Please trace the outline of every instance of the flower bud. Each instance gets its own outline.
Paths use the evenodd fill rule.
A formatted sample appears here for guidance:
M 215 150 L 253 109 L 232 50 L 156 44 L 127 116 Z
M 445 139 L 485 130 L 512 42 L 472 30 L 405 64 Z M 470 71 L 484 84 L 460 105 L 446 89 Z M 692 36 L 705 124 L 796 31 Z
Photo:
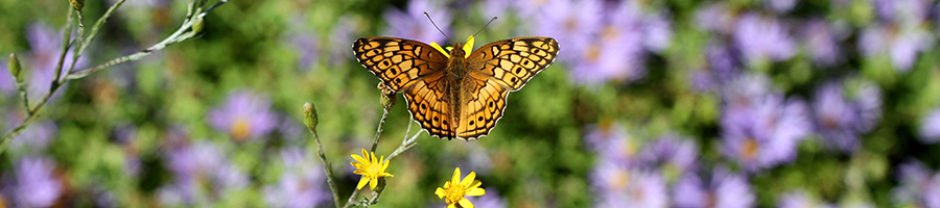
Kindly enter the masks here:
M 8 68 L 11 74 L 15 79 L 17 82 L 21 82 L 22 78 L 20 74 L 21 70 L 21 67 L 19 63 L 18 59 L 14 53 L 11 53 L 10 56 L 9 64 Z
M 315 128 L 318 123 L 318 118 L 315 107 L 312 103 L 307 102 L 303 105 L 304 115 L 305 115 L 304 119 L 304 123 L 308 128 L 313 129 Z
M 380 97 L 380 103 L 386 108 L 390 108 L 395 105 L 396 100 L 393 96 L 395 95 L 395 91 L 390 87 L 381 82 L 377 85 L 377 88 L 381 90 L 382 95 Z
M 193 24 L 192 25 L 192 29 L 193 33 L 199 33 L 204 27 L 204 20 L 202 16 L 197 15 L 194 20 Z
M 84 4 L 84 0 L 70 0 L 70 5 L 77 11 L 81 11 L 83 8 Z

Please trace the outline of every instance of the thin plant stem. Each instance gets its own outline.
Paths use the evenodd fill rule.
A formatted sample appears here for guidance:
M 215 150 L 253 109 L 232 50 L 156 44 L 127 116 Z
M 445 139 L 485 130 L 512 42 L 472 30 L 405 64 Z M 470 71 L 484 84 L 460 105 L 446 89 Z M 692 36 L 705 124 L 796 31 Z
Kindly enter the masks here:
M 332 167 L 330 162 L 327 158 L 323 150 L 323 148 L 318 135 L 314 127 L 308 127 L 308 130 L 312 135 L 316 143 L 317 147 L 318 154 L 321 160 L 324 164 L 324 170 L 327 176 L 327 181 L 330 187 L 335 207 L 339 208 L 339 199 L 340 199 L 338 191 L 337 186 L 334 180 L 335 176 L 332 170 Z
M 370 151 L 375 152 L 377 148 L 378 143 L 380 136 L 383 131 L 383 127 L 387 119 L 389 112 L 390 106 L 388 107 L 384 107 L 384 110 L 381 118 L 378 125 Z
M 63 39 L 62 53 L 60 54 L 55 69 L 55 75 L 48 92 L 32 107 L 26 99 L 26 91 L 21 89 L 20 93 L 28 116 L 18 125 L 11 130 L 4 133 L 0 140 L 0 153 L 6 150 L 9 141 L 19 135 L 35 121 L 38 117 L 39 113 L 42 108 L 59 88 L 70 80 L 83 78 L 89 74 L 108 67 L 125 62 L 137 60 L 155 51 L 160 50 L 171 44 L 180 42 L 188 39 L 194 37 L 197 31 L 192 31 L 191 29 L 195 19 L 204 17 L 208 13 L 218 7 L 227 2 L 229 0 L 220 0 L 204 11 L 199 7 L 194 14 L 187 13 L 187 18 L 176 32 L 159 43 L 141 52 L 118 58 L 97 66 L 82 71 L 77 73 L 71 73 L 79 56 L 83 53 L 87 46 L 97 33 L 106 20 L 125 0 L 120 0 L 110 7 L 107 12 L 98 19 L 96 23 L 91 29 L 91 33 L 81 41 L 76 53 L 64 79 L 62 74 L 64 61 L 67 53 L 72 44 L 71 32 L 74 25 L 73 14 L 75 8 L 70 6 L 67 15 L 67 22 Z M 80 33 L 84 33 L 84 29 L 80 28 Z M 81 28 L 84 23 L 79 23 Z

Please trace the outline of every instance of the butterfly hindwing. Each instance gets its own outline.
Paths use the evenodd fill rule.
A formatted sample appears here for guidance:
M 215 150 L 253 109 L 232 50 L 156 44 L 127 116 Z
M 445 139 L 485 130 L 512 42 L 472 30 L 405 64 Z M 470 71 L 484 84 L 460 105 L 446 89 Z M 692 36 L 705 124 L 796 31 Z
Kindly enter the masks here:
M 372 37 L 370 38 L 359 38 L 353 45 L 353 50 L 356 57 L 361 64 L 384 82 L 388 86 L 397 92 L 402 91 L 404 87 L 414 83 L 417 78 L 430 74 L 441 72 L 446 67 L 447 57 L 426 44 L 416 41 L 398 38 L 380 37 Z
M 543 70 L 553 62 L 557 54 L 559 49 L 557 41 L 552 38 L 544 37 L 522 37 L 498 41 L 485 45 L 470 54 L 468 66 L 471 72 L 481 73 L 490 76 L 513 91 L 521 89 L 530 79 Z
M 417 122 L 432 135 L 444 138 L 453 138 L 455 135 L 452 119 L 450 102 L 446 100 L 446 89 L 448 89 L 448 83 L 444 82 L 442 74 L 433 74 L 416 80 L 413 84 L 403 91 L 406 102 L 413 119 Z
M 457 128 L 457 136 L 461 138 L 471 139 L 488 134 L 502 116 L 503 111 L 506 105 L 506 98 L 509 92 L 507 88 L 494 79 L 485 76 L 479 77 L 472 75 L 466 78 L 464 86 L 468 93 L 464 97 L 460 111 L 460 124 Z

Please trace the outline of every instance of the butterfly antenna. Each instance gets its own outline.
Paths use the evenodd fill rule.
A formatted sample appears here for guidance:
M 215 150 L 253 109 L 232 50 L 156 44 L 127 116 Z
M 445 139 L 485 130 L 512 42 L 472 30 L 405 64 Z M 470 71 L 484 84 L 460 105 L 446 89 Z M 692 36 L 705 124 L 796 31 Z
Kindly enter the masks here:
M 432 24 L 445 38 L 449 39 L 449 37 L 440 29 L 429 15 L 427 12 L 424 12 L 424 14 Z
M 473 34 L 473 36 L 475 36 L 479 33 L 483 31 L 488 25 L 497 19 L 498 18 L 494 16 L 493 18 L 489 20 L 490 21 L 486 23 L 480 30 Z

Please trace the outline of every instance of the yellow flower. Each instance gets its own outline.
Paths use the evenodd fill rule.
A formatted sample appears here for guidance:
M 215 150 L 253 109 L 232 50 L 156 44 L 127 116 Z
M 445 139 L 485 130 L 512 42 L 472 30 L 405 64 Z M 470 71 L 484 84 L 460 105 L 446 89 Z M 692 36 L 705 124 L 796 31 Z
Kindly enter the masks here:
M 435 193 L 439 198 L 444 199 L 448 206 L 447 208 L 457 208 L 456 204 L 463 208 L 474 208 L 473 204 L 463 196 L 481 196 L 485 194 L 485 190 L 481 188 L 482 182 L 478 180 L 475 180 L 475 172 L 470 173 L 462 180 L 460 180 L 460 170 L 458 166 L 454 172 L 451 181 L 447 181 L 442 187 L 438 187 L 435 191 Z
M 376 157 L 374 152 L 371 153 L 362 148 L 362 156 L 354 154 L 350 156 L 356 161 L 349 163 L 357 169 L 353 172 L 354 174 L 363 175 L 356 188 L 360 189 L 368 183 L 370 185 L 370 189 L 374 190 L 378 184 L 378 179 L 381 177 L 395 177 L 391 174 L 385 172 L 389 165 L 389 161 L 385 160 L 383 155 L 380 159 Z

